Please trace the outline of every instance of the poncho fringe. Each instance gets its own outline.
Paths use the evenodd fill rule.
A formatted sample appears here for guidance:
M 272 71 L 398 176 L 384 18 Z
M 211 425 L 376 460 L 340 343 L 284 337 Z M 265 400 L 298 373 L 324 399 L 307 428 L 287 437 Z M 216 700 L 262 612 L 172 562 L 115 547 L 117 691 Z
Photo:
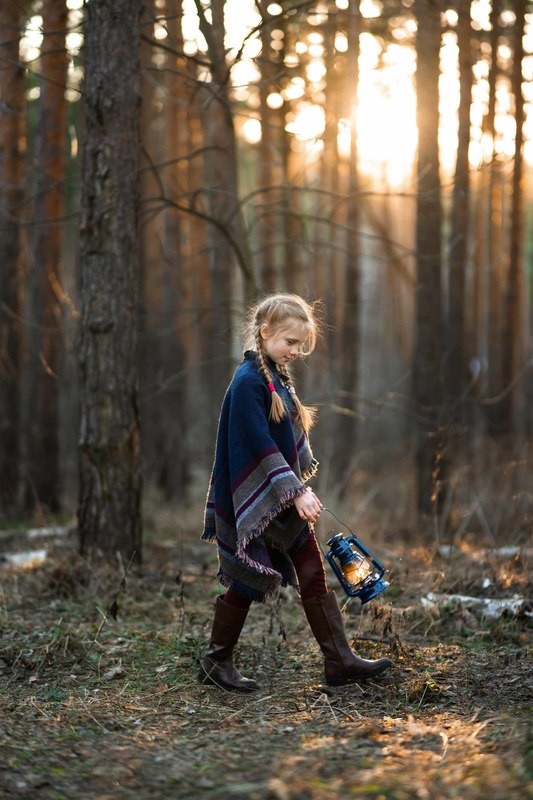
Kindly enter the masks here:
M 246 553 L 246 549 L 251 542 L 263 535 L 271 522 L 283 511 L 291 505 L 293 500 L 307 491 L 307 486 L 299 489 L 287 492 L 278 505 L 272 509 L 270 513 L 263 518 L 258 526 L 247 534 L 239 543 L 237 550 L 237 555 L 242 561 L 263 574 L 268 574 L 278 576 L 279 573 L 251 559 Z

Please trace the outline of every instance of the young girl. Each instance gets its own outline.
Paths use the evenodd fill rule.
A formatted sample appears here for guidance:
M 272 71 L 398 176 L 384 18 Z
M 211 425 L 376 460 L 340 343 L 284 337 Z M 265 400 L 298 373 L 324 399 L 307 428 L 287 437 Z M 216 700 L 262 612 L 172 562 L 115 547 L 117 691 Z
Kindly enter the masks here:
M 314 421 L 315 410 L 302 404 L 296 395 L 288 365 L 298 357 L 311 354 L 317 340 L 317 323 L 312 306 L 296 295 L 276 294 L 266 298 L 251 310 L 247 332 L 248 349 L 227 390 L 220 414 L 215 457 L 205 512 L 204 540 L 217 542 L 219 567 L 218 578 L 227 591 L 216 600 L 214 621 L 208 650 L 201 662 L 200 679 L 228 690 L 250 692 L 259 688 L 255 681 L 241 676 L 233 662 L 233 653 L 252 601 L 262 602 L 273 595 L 279 586 L 292 585 L 298 588 L 307 620 L 325 658 L 325 680 L 330 685 L 340 685 L 378 675 L 391 665 L 390 659 L 366 660 L 354 655 L 348 643 L 335 593 L 328 590 L 323 563 L 313 528 L 322 508 L 322 503 L 306 483 L 315 473 L 318 465 L 311 452 L 307 435 Z

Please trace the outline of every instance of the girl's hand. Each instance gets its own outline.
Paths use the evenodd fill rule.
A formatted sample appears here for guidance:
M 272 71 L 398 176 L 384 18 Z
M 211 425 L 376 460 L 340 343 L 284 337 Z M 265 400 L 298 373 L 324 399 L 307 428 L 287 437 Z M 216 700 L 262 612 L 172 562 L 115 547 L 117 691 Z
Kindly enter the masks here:
M 301 519 L 311 523 L 314 523 L 318 518 L 323 507 L 321 502 L 312 490 L 308 489 L 308 491 L 294 499 L 294 505 L 296 508 Z

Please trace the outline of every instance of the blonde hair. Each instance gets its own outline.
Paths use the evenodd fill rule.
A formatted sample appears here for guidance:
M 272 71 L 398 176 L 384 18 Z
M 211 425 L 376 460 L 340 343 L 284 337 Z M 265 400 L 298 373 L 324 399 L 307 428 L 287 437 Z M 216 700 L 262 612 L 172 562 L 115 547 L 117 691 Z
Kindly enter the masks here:
M 271 391 L 271 406 L 269 418 L 278 423 L 287 415 L 286 406 L 278 392 L 274 389 L 273 378 L 264 348 L 261 327 L 266 324 L 274 332 L 291 323 L 300 323 L 306 328 L 308 333 L 301 354 L 305 356 L 310 354 L 315 348 L 319 332 L 319 325 L 316 313 L 316 303 L 311 305 L 296 294 L 275 294 L 266 297 L 251 309 L 248 315 L 245 333 L 246 337 L 246 346 L 256 348 L 260 371 Z M 296 394 L 290 373 L 286 365 L 277 369 L 288 386 L 295 405 L 298 418 L 303 430 L 307 433 L 314 424 L 316 417 L 316 408 L 303 405 Z

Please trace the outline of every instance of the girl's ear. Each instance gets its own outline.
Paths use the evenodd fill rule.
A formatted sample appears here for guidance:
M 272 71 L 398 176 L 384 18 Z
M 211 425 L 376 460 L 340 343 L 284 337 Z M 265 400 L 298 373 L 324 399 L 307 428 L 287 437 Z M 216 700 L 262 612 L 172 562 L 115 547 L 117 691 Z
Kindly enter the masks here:
M 260 328 L 260 334 L 262 339 L 268 339 L 270 335 L 270 331 L 267 323 L 263 323 Z

